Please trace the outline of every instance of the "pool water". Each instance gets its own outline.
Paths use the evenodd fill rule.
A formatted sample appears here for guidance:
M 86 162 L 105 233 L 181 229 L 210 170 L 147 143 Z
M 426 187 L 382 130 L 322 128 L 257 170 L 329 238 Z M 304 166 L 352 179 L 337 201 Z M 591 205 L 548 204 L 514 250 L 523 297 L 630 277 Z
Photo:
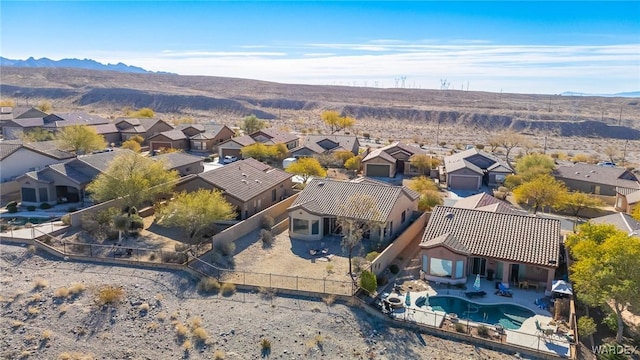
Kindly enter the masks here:
M 434 311 L 438 311 L 457 314 L 460 320 L 466 320 L 467 318 L 474 322 L 485 323 L 492 325 L 500 324 L 506 329 L 515 330 L 519 329 L 524 321 L 528 318 L 532 317 L 536 314 L 532 311 L 516 305 L 505 304 L 491 305 L 482 305 L 459 298 L 443 296 L 428 297 L 428 304 Z

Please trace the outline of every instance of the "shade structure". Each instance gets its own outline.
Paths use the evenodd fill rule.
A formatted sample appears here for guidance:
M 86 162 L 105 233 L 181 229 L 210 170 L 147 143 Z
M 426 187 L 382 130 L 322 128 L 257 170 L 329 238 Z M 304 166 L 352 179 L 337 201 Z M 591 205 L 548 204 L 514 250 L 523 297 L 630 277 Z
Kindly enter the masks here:
M 480 289 L 480 276 L 481 275 L 477 274 L 475 281 L 473 285 L 473 288 L 477 291 L 481 290 Z
M 569 295 L 573 295 L 573 292 L 571 284 L 563 280 L 556 280 L 552 282 L 552 286 L 551 291 L 557 293 Z

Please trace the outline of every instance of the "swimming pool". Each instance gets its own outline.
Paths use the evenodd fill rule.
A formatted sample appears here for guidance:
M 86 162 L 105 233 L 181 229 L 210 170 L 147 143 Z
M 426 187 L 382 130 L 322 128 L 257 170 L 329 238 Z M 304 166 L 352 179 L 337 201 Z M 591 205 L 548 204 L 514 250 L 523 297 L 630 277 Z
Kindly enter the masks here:
M 434 311 L 438 311 L 457 314 L 460 320 L 466 320 L 467 318 L 474 322 L 485 323 L 492 325 L 498 324 L 502 325 L 505 329 L 515 330 L 520 328 L 522 324 L 526 319 L 536 314 L 532 311 L 516 305 L 507 304 L 489 305 L 483 305 L 468 301 L 460 298 L 444 296 L 428 297 L 428 306 L 431 306 Z

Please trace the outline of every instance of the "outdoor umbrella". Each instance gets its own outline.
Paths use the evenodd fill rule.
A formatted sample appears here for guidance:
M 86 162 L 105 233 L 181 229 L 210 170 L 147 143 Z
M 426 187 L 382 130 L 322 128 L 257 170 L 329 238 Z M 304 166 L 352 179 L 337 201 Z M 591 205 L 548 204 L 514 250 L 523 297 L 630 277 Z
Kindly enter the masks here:
M 553 280 L 551 291 L 557 293 L 569 295 L 572 295 L 573 293 L 571 285 L 567 282 L 563 280 L 555 280 L 554 282 Z
M 473 285 L 473 288 L 477 291 L 481 290 L 480 289 L 480 276 L 481 275 L 477 274 L 475 281 Z

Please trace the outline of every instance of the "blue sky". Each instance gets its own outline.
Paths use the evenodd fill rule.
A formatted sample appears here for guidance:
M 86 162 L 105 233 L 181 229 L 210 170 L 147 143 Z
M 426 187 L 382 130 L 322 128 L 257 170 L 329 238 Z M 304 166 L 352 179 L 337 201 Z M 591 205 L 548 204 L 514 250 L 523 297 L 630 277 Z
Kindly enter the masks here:
M 13 59 L 48 57 L 52 59 L 71 58 L 89 58 L 106 63 L 122 62 L 156 71 L 167 71 L 185 75 L 208 75 L 257 79 L 277 82 L 382 87 L 404 86 L 408 88 L 438 89 L 445 78 L 452 88 L 498 92 L 557 93 L 568 91 L 591 93 L 608 93 L 640 90 L 640 2 L 556 2 L 548 1 L 526 2 L 504 1 L 431 2 L 299 1 L 280 2 L 204 1 L 177 2 L 163 1 L 94 1 L 44 2 L 3 0 L 0 4 L 0 51 L 2 56 Z

